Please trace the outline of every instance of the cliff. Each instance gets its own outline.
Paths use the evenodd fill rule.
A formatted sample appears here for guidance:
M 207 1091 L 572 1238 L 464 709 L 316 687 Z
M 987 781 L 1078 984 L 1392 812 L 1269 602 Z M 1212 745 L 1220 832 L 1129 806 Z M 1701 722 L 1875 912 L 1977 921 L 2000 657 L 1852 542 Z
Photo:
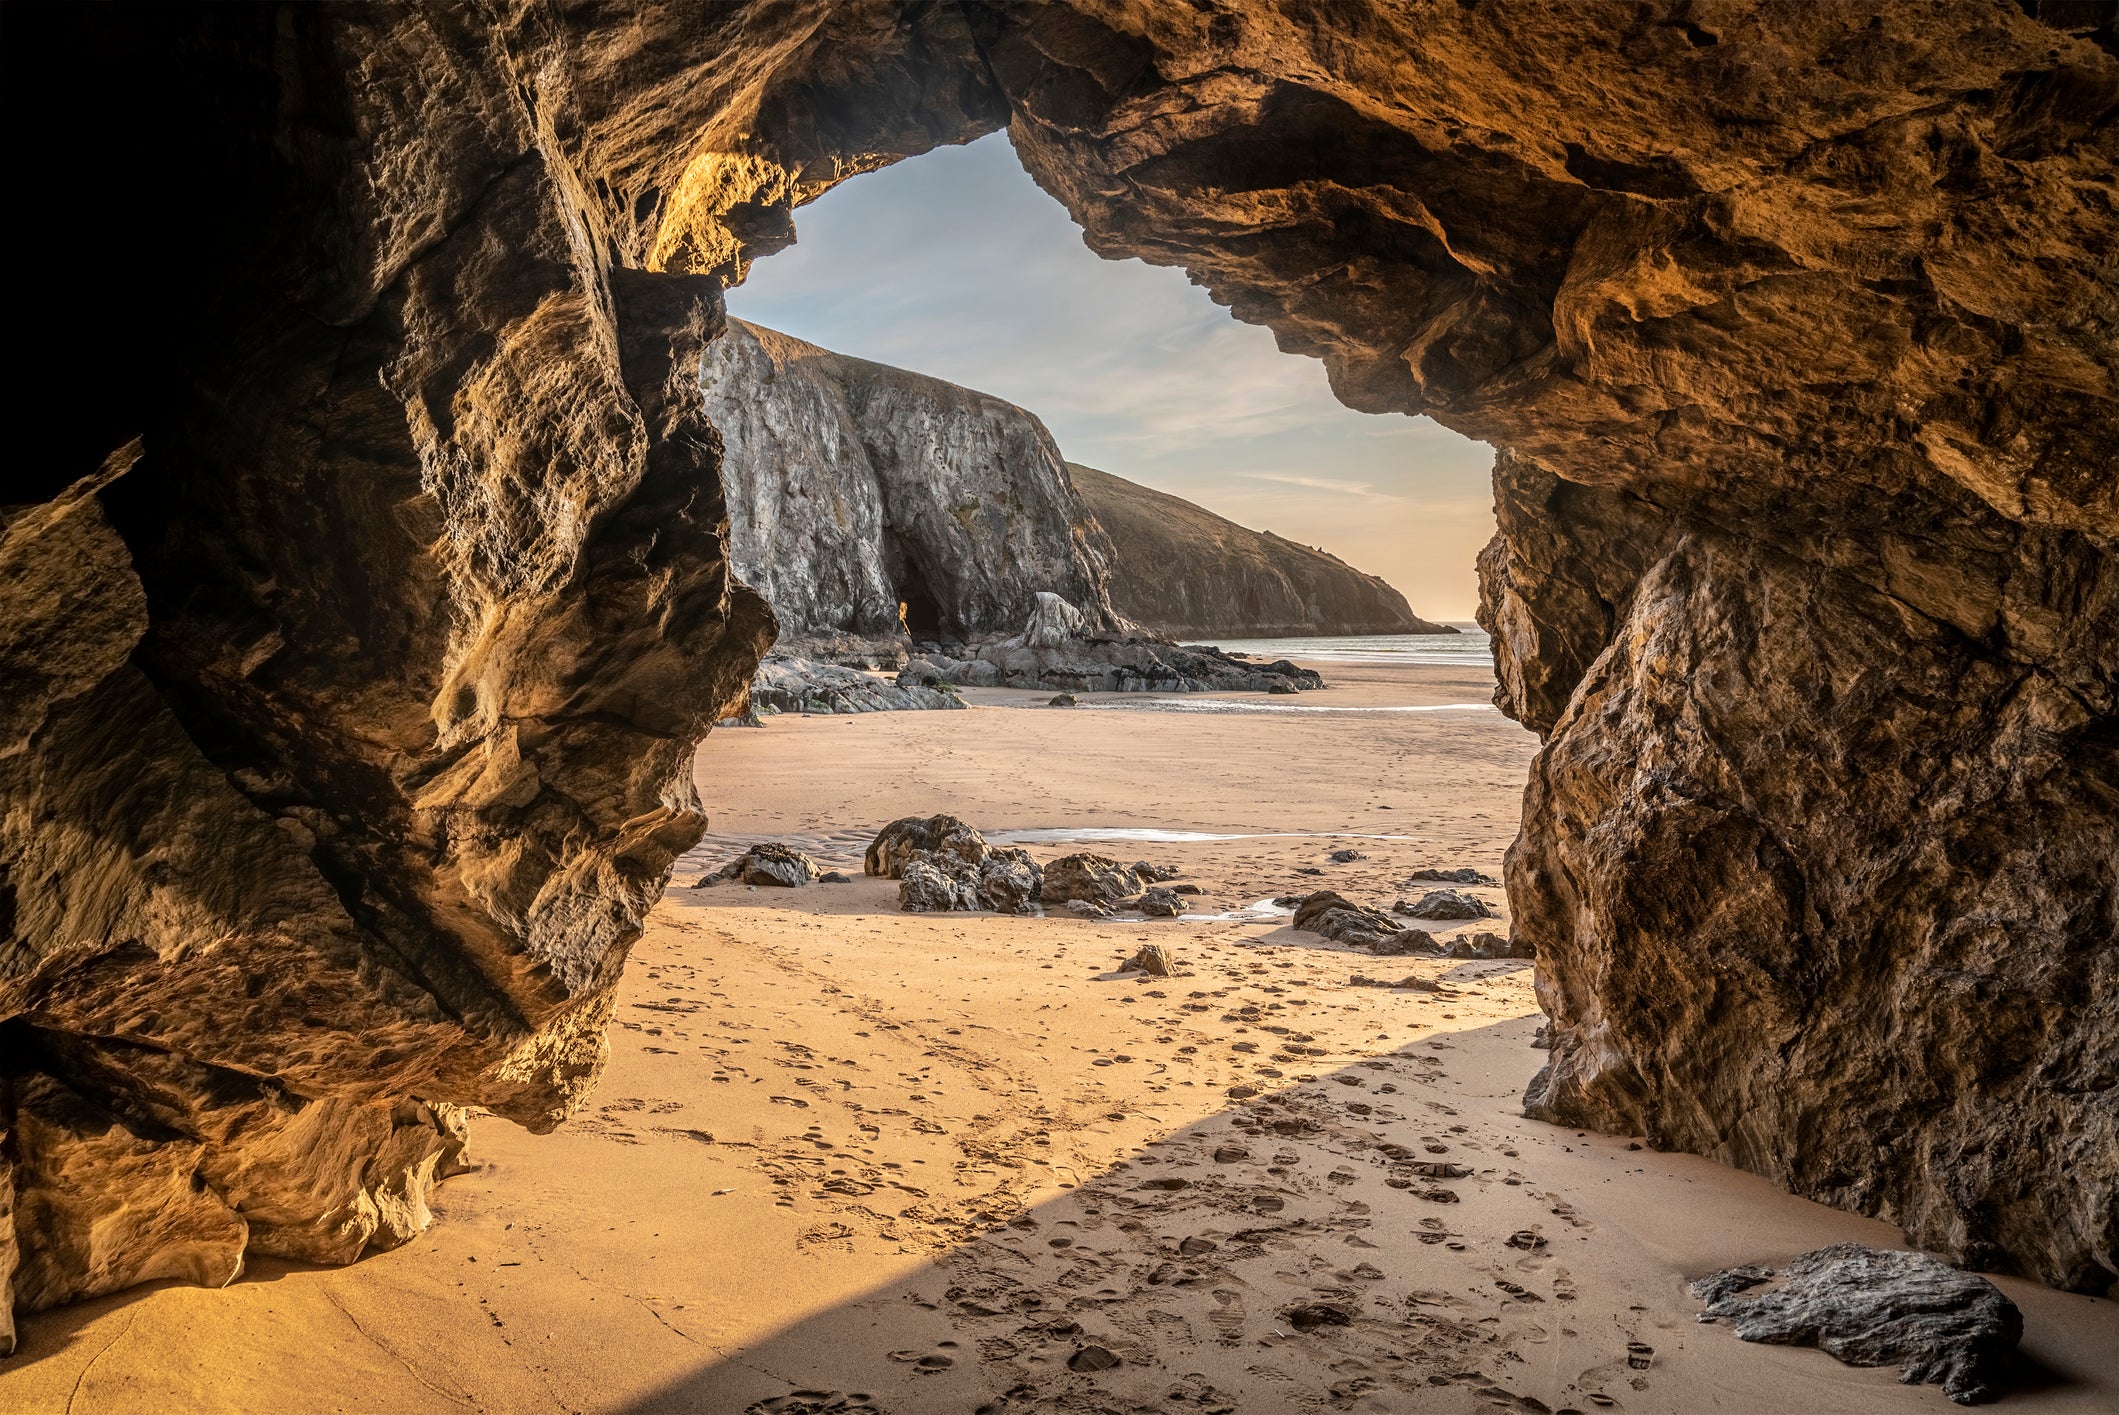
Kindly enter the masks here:
M 835 633 L 880 639 L 906 628 L 915 638 L 952 640 L 1019 631 L 1041 591 L 1056 593 L 1086 613 L 1092 631 L 1113 628 L 1105 584 L 1112 548 L 1083 508 L 1053 439 L 1034 415 L 999 399 L 919 374 L 828 351 L 778 332 L 731 319 L 701 365 L 703 411 L 721 433 L 733 561 L 740 576 L 771 602 L 787 641 Z
M 731 574 L 720 436 L 702 413 L 698 369 L 748 260 L 792 240 L 794 208 L 852 174 L 1000 128 L 1101 254 L 1177 266 L 1291 353 L 1320 358 L 1349 405 L 1428 415 L 1500 448 L 1501 533 L 1481 562 L 1507 705 L 1545 733 L 1507 883 L 1553 1026 L 1534 1112 L 1740 1163 L 1798 1192 L 1898 1220 L 1917 1244 L 2092 1292 L 2119 1283 L 2119 857 L 2119 396 L 2115 396 L 2119 57 L 2102 10 L 2041 0 L 1788 6 L 1747 0 L 1453 5 L 761 3 L 500 8 L 428 5 L 8 9 L 1 92 L 30 218 L 8 224 L 18 360 L 0 652 L 10 690 L 0 750 L 0 1117 L 15 1243 L 0 1246 L 13 1303 L 34 1308 L 162 1277 L 224 1282 L 251 1250 L 339 1262 L 418 1230 L 426 1185 L 455 1164 L 460 1106 L 548 1130 L 596 1083 L 615 979 L 673 860 L 703 829 L 694 746 L 742 692 L 774 630 L 763 600 Z
M 1221 636 L 1257 637 L 1453 633 L 1454 629 L 1418 618 L 1398 590 L 1325 552 L 1296 544 L 1272 533 L 1252 531 L 1182 499 L 1079 464 L 1068 463 L 1077 490 L 1116 550 L 1109 585 L 1111 603 L 1119 613 L 1148 629 L 1175 638 Z

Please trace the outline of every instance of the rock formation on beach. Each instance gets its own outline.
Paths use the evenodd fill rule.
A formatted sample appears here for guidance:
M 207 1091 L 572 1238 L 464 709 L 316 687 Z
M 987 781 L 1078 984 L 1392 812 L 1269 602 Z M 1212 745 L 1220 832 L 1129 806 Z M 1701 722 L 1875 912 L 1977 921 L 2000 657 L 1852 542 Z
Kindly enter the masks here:
M 703 409 L 722 436 L 734 566 L 744 580 L 764 594 L 779 618 L 784 638 L 797 646 L 812 638 L 886 639 L 905 631 L 917 639 L 957 641 L 1018 631 L 1040 592 L 1053 593 L 1083 613 L 1084 628 L 1105 634 L 1117 627 L 1104 586 L 1112 550 L 1078 498 L 1058 449 L 1037 417 L 1003 400 L 916 373 L 832 352 L 766 328 L 731 319 L 701 365 Z
M 1326 553 L 1270 533 L 1250 530 L 1182 499 L 1076 463 L 1068 463 L 1075 488 L 1113 545 L 1108 592 L 1115 611 L 1145 628 L 1175 638 L 1455 633 L 1456 629 L 1419 618 L 1398 590 Z
M 0 740 L 0 1011 L 14 1305 L 30 1309 L 163 1276 L 225 1282 L 250 1250 L 338 1262 L 417 1230 L 425 1185 L 455 1162 L 460 1106 L 549 1129 L 595 1084 L 616 974 L 673 861 L 701 831 L 691 749 L 741 693 L 773 633 L 765 601 L 731 574 L 721 435 L 702 414 L 699 369 L 747 262 L 792 240 L 792 208 L 858 172 L 1001 128 L 1101 254 L 1176 265 L 1366 410 L 1416 412 L 1496 445 L 1500 534 L 1481 564 L 1505 707 L 1545 734 L 1507 882 L 1554 1026 L 1535 1113 L 1714 1155 L 1809 1196 L 1894 1219 L 1922 1246 L 2092 1292 L 2119 1282 L 2119 795 L 2119 404 L 2113 392 L 2119 57 L 2095 7 L 2029 3 L 1455 5 L 754 3 L 491 10 L 429 5 L 9 9 L 3 97 L 37 218 L 10 223 L 18 282 L 18 428 L 0 589 L 7 728 Z M 883 587 L 884 565 L 816 576 L 817 604 Z M 1101 612 L 1080 561 L 1035 586 Z M 992 594 L 1011 632 L 1030 606 Z

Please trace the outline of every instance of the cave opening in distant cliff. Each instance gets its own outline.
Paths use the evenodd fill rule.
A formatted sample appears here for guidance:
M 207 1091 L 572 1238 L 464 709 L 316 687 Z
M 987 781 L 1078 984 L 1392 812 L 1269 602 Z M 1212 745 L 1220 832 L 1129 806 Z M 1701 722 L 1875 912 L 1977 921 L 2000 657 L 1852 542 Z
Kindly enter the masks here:
M 947 618 L 920 562 L 898 536 L 887 530 L 883 534 L 884 568 L 893 588 L 899 607 L 900 625 L 908 635 L 917 640 L 935 640 L 943 636 L 948 627 Z

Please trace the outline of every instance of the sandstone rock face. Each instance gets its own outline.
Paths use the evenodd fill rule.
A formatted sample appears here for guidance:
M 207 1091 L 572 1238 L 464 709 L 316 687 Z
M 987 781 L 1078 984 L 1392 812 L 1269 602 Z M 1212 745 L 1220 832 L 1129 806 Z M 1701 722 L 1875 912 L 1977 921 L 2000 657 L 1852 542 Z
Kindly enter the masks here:
M 792 207 L 859 171 L 1001 128 L 1100 253 L 1177 265 L 1291 352 L 1319 356 L 1351 405 L 1428 415 L 1500 447 L 1502 533 L 1483 561 L 1505 704 L 1547 733 L 1508 876 L 1517 933 L 1536 945 L 1554 1058 L 1532 1108 L 1742 1163 L 1803 1193 L 1899 1220 L 1918 1243 L 2091 1291 L 2113 1286 L 2119 1096 L 2119 610 L 2114 177 L 2119 60 L 2100 17 L 2052 3 L 1431 5 L 783 3 L 476 9 L 422 6 L 10 10 L 0 100 L 23 143 L 13 177 L 59 220 L 11 223 L 16 270 L 87 273 L 19 282 L 20 406 L 70 411 L 26 424 L 11 457 L 0 730 L 0 990 L 15 1303 L 32 1307 L 168 1273 L 222 1281 L 248 1246 L 337 1260 L 417 1227 L 424 1185 L 454 1162 L 456 1106 L 548 1128 L 594 1083 L 616 970 L 671 861 L 700 830 L 691 748 L 745 685 L 774 629 L 762 599 L 731 577 L 719 442 L 698 395 L 723 283 L 792 237 Z M 139 463 L 94 493 L 68 491 L 137 436 Z M 165 271 L 150 320 L 126 271 Z M 1036 584 L 1101 610 L 1087 584 Z
M 732 320 L 701 370 L 704 405 L 726 445 L 725 477 L 737 571 L 767 596 L 791 639 L 835 632 L 879 638 L 901 633 L 954 640 L 1018 630 L 1044 592 L 1084 609 L 1090 627 L 1112 626 L 1105 589 L 1110 546 L 1081 505 L 1056 446 L 1038 418 L 999 399 L 911 372 L 827 351 L 768 329 Z
M 1068 463 L 1075 488 L 1114 546 L 1109 585 L 1111 604 L 1123 617 L 1171 638 L 1454 633 L 1455 629 L 1419 618 L 1396 589 L 1326 553 L 1266 532 L 1252 531 L 1182 499 L 1076 463 Z

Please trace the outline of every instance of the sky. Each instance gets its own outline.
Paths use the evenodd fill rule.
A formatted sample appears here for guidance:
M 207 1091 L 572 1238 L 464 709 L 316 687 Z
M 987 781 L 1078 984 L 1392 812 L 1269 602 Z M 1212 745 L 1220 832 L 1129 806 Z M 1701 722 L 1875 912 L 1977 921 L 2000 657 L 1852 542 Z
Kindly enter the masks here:
M 1268 329 L 1239 323 L 1179 270 L 1097 258 L 1061 205 L 1040 190 L 1022 169 L 1004 133 L 856 177 L 796 212 L 797 245 L 752 265 L 746 283 L 727 292 L 730 313 L 832 350 L 909 369 L 1001 397 L 1040 416 L 1067 458 L 1186 498 L 1236 522 L 1325 549 L 1402 590 L 1417 613 L 1432 619 L 1469 621 L 1476 605 L 1475 554 L 1493 533 L 1489 449 L 1419 417 L 1360 414 L 1336 402 L 1319 361 L 1280 353 Z

